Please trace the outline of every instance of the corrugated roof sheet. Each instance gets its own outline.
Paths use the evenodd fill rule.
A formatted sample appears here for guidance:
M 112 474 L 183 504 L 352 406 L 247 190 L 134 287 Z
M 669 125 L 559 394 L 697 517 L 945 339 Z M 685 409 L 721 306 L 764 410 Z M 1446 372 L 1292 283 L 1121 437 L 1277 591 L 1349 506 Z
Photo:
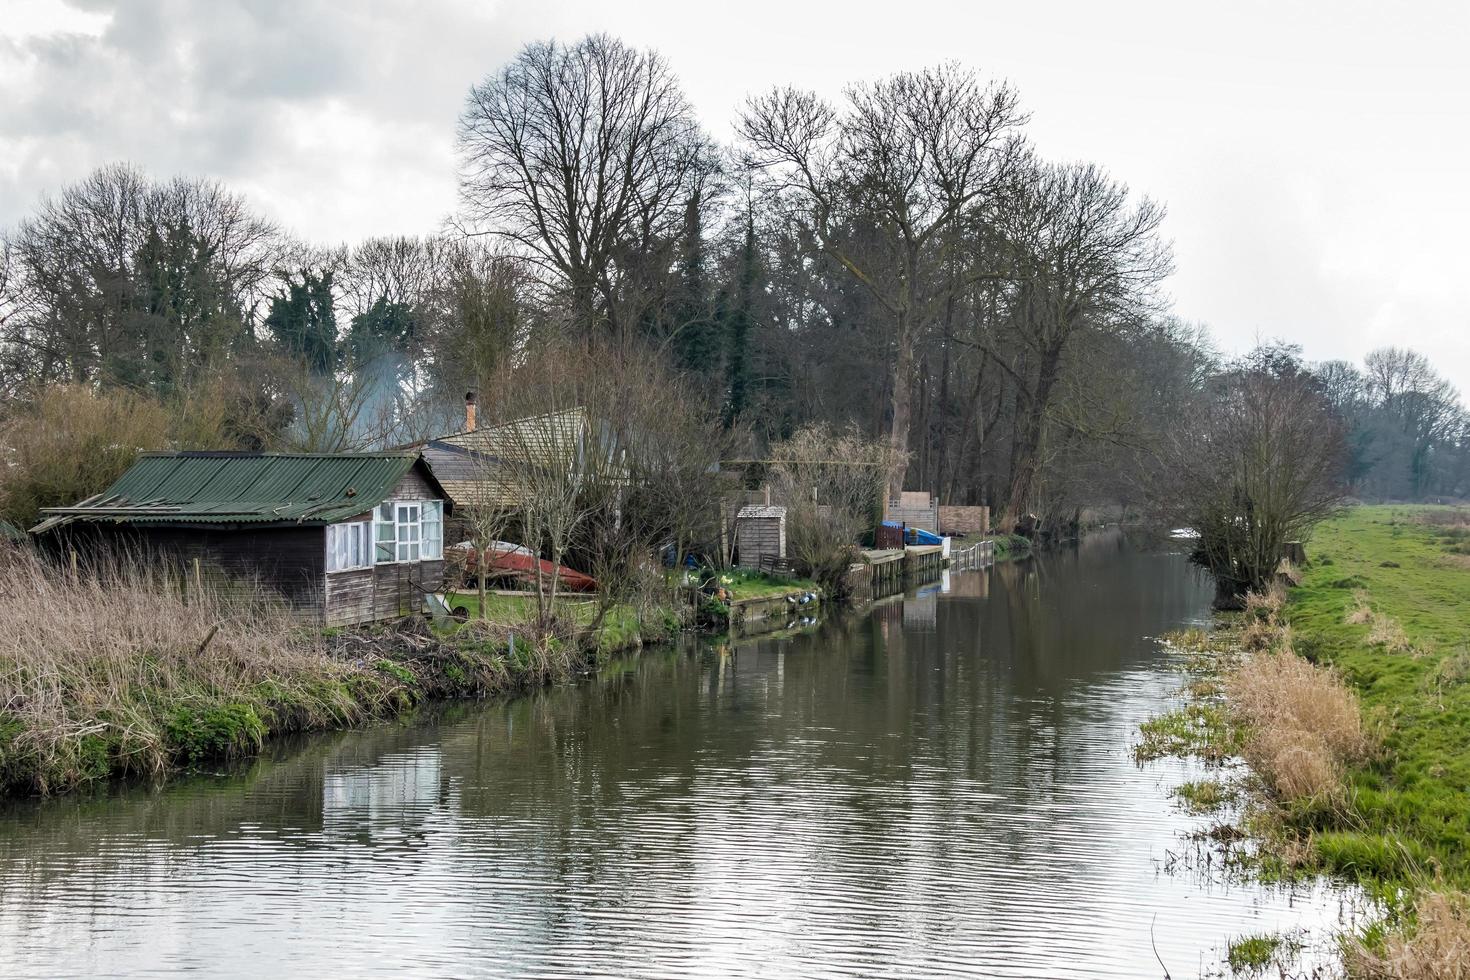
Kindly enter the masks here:
M 387 499 L 403 476 L 420 460 L 417 452 L 346 454 L 258 454 L 191 452 L 145 453 L 106 491 L 70 507 L 43 510 L 46 519 L 34 529 L 37 533 L 77 520 L 151 524 L 330 523 L 362 514 Z

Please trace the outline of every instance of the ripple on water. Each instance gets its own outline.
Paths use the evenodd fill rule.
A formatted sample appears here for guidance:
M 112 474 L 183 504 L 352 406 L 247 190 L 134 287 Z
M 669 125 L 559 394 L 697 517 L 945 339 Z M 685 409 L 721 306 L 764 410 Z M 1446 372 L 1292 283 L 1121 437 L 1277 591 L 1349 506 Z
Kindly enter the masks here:
M 1215 968 L 1229 939 L 1248 933 L 1299 929 L 1317 937 L 1353 914 L 1347 897 L 1321 885 L 1293 890 L 1234 883 L 1202 870 L 1172 875 L 1162 870 L 1195 822 L 1167 804 L 1167 789 L 1194 773 L 1180 761 L 1136 768 L 1129 750 L 1138 723 L 1167 703 L 1178 683 L 1149 637 L 1204 613 L 1209 596 L 1176 558 L 1122 550 L 980 574 L 909 618 L 888 609 L 793 640 L 750 643 L 731 657 L 705 653 L 658 654 L 585 686 L 458 712 L 416 727 L 390 726 L 313 740 L 238 774 L 104 800 L 17 806 L 0 817 L 0 973 L 63 976 L 197 970 L 211 974 L 727 977 L 1119 977 L 1199 975 Z

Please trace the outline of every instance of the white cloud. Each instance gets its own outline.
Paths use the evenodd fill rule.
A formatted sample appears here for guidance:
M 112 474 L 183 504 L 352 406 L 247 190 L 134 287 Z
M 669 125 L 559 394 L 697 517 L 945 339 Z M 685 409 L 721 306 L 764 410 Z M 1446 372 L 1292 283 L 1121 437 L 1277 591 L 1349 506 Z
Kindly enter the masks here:
M 454 200 L 453 126 L 468 87 L 532 39 L 607 30 L 667 54 L 713 133 L 723 138 L 743 97 L 780 82 L 810 86 L 833 96 L 850 80 L 956 57 L 1016 83 L 1034 114 L 1033 135 L 1048 155 L 1099 160 L 1135 188 L 1168 203 L 1179 269 L 1171 288 L 1183 316 L 1208 322 L 1228 349 L 1243 349 L 1258 335 L 1299 341 L 1311 358 L 1358 357 L 1381 342 L 1424 349 L 1463 390 L 1470 391 L 1470 334 L 1458 286 L 1469 263 L 1470 184 L 1462 176 L 1470 144 L 1470 64 L 1463 54 L 1470 8 L 1443 0 L 1385 12 L 1369 0 L 1283 5 L 1254 0 L 1220 9 L 1157 0 L 1127 4 L 994 5 L 857 0 L 839 6 L 755 0 L 736 8 L 647 0 L 502 0 L 361 0 L 350 5 L 318 0 L 8 0 L 0 46 L 0 227 L 20 219 L 40 196 L 106 162 L 127 159 L 157 174 L 213 175 L 246 192 L 283 224 L 320 242 L 434 229 Z

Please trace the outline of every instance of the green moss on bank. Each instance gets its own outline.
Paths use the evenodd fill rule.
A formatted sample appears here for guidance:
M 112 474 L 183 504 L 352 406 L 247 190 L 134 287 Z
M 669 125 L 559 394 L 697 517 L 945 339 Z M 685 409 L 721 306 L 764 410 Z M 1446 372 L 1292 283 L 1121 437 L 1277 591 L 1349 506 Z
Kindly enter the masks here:
M 1033 542 L 1023 535 L 1012 534 L 994 536 L 994 557 L 996 561 L 1014 560 L 1029 557 L 1033 551 Z

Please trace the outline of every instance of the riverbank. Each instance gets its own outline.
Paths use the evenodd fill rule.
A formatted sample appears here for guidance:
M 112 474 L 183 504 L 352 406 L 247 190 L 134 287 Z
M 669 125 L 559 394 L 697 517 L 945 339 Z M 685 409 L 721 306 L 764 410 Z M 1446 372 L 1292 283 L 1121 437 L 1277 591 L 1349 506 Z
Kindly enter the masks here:
M 1386 915 L 1360 934 L 1344 938 L 1344 959 L 1351 975 L 1365 977 L 1461 977 L 1470 972 L 1470 611 L 1470 513 L 1445 508 L 1358 507 L 1320 526 L 1309 545 L 1309 561 L 1295 586 L 1278 597 L 1256 597 L 1247 612 L 1224 621 L 1214 634 L 1173 637 L 1196 665 L 1186 708 L 1145 724 L 1138 755 L 1186 754 L 1220 762 L 1244 755 L 1250 769 L 1223 767 L 1219 778 L 1183 787 L 1185 802 L 1204 812 L 1228 812 L 1232 799 L 1249 801 L 1237 811 L 1236 828 L 1257 845 L 1246 861 L 1252 874 L 1268 877 L 1325 874 L 1357 884 L 1382 905 Z M 1273 670 L 1282 682 L 1273 686 L 1264 679 Z
M 294 733 L 350 727 L 372 719 L 400 715 L 430 701 L 510 694 L 569 678 L 603 656 L 672 637 L 680 622 L 673 610 L 614 609 L 596 638 L 568 636 L 532 643 L 511 616 L 438 628 L 420 620 L 347 630 L 320 630 L 300 625 L 284 608 L 222 588 L 189 589 L 148 568 L 118 567 L 78 578 L 17 548 L 0 559 L 0 771 L 0 795 L 56 794 L 121 776 L 160 780 L 203 764 L 252 756 L 271 738 Z
M 1031 539 L 1019 534 L 1001 534 L 990 536 L 994 543 L 994 561 L 1001 562 L 1029 557 L 1033 554 L 1033 543 Z

